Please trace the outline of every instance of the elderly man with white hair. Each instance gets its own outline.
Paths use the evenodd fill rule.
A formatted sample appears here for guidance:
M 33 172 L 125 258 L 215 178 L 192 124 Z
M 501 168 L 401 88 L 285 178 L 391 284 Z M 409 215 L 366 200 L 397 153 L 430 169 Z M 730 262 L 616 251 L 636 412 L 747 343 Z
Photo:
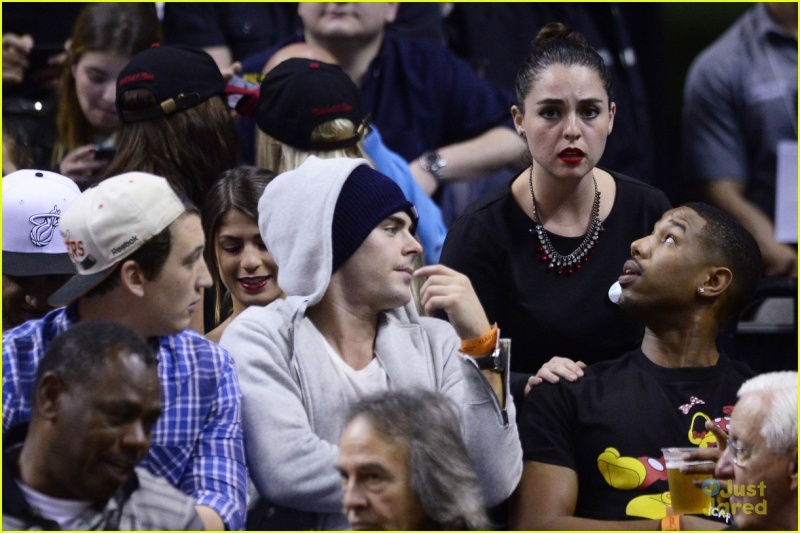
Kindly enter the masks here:
M 716 477 L 723 480 L 733 480 L 726 485 L 723 481 L 722 490 L 730 493 L 729 508 L 736 528 L 746 530 L 797 530 L 798 483 L 797 422 L 798 376 L 796 370 L 761 374 L 745 382 L 738 391 L 738 400 L 731 416 L 727 444 L 716 466 Z

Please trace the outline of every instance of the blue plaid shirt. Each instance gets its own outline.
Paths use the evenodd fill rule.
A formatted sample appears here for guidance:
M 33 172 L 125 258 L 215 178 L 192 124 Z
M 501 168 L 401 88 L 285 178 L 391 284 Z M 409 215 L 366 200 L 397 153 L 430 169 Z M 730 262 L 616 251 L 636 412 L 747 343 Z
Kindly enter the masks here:
M 225 350 L 196 333 L 186 329 L 183 333 L 158 338 L 158 371 L 161 384 L 162 414 L 153 431 L 150 450 L 142 465 L 193 497 L 196 504 L 215 509 L 230 530 L 244 528 L 246 509 L 247 474 L 245 465 L 241 419 L 241 394 L 233 361 Z M 3 333 L 3 430 L 31 419 L 31 401 L 36 379 L 37 368 L 51 340 L 78 322 L 76 306 L 53 310 L 40 320 L 32 320 Z

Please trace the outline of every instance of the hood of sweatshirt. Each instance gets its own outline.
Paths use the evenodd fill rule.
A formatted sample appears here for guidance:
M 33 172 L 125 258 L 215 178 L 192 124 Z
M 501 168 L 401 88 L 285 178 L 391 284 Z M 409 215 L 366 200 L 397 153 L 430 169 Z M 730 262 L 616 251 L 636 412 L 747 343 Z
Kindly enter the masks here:
M 365 159 L 343 158 L 323 159 L 311 156 L 296 169 L 280 174 L 268 184 L 258 204 L 259 219 L 258 224 L 262 239 L 278 266 L 278 284 L 288 296 L 303 297 L 309 307 L 319 302 L 327 289 L 331 279 L 333 258 L 332 235 L 333 218 L 338 197 L 345 182 L 354 169 L 361 165 L 370 165 Z

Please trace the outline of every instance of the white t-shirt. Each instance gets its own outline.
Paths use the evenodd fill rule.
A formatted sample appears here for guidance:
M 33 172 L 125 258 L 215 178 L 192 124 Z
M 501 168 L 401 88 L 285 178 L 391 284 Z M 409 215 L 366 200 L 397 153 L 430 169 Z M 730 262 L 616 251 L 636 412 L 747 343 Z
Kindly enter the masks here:
M 43 518 L 57 522 L 63 530 L 69 529 L 70 524 L 92 505 L 92 501 L 86 501 L 72 500 L 57 498 L 46 495 L 26 485 L 17 479 L 16 482 L 23 493 L 25 499 L 30 507 L 36 510 Z
M 374 394 L 390 390 L 390 384 L 388 376 L 378 357 L 374 354 L 372 361 L 361 370 L 356 370 L 349 366 L 328 342 L 307 316 L 305 319 L 324 346 L 333 363 L 335 373 L 333 377 L 341 382 L 350 402 L 354 403 L 364 397 Z

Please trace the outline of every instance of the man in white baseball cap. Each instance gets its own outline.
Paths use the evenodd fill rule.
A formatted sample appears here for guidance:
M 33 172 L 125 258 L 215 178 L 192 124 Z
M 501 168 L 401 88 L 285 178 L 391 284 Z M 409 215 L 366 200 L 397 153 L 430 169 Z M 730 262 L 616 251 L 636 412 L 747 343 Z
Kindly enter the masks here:
M 177 195 L 168 189 L 164 179 L 145 173 L 128 173 L 108 179 L 103 185 L 86 190 L 75 203 L 74 208 L 67 211 L 62 217 L 60 228 L 68 254 L 78 273 L 50 297 L 51 305 L 67 305 L 90 292 L 108 278 L 107 285 L 116 286 L 121 279 L 111 275 L 121 263 L 166 229 L 186 212 L 186 208 Z M 155 329 L 143 332 L 144 337 L 162 334 L 163 317 L 158 317 L 149 327 Z M 198 265 L 198 285 L 210 286 L 210 278 L 207 272 L 203 272 L 205 265 L 201 260 Z M 188 304 L 183 314 L 188 319 L 191 310 Z M 181 327 L 170 328 L 181 332 L 189 322 Z
M 53 308 L 47 304 L 47 298 L 76 272 L 58 231 L 61 216 L 66 209 L 81 193 L 75 182 L 66 177 L 52 172 L 37 170 L 19 170 L 6 176 L 2 181 L 3 235 L 2 267 L 3 287 L 2 327 L 4 331 L 28 320 L 41 317 Z
M 202 291 L 213 283 L 203 257 L 205 241 L 197 208 L 185 205 L 164 178 L 136 171 L 112 177 L 83 192 L 61 216 L 59 229 L 77 273 L 50 297 L 51 305 L 66 305 L 3 334 L 3 430 L 31 419 L 31 399 L 38 364 L 54 337 L 81 321 L 97 319 L 121 323 L 146 338 L 158 349 L 158 371 L 162 389 L 163 412 L 153 430 L 151 448 L 142 465 L 193 497 L 197 511 L 207 529 L 241 529 L 244 520 L 247 480 L 244 458 L 238 380 L 229 353 L 187 328 L 193 313 L 202 305 Z

